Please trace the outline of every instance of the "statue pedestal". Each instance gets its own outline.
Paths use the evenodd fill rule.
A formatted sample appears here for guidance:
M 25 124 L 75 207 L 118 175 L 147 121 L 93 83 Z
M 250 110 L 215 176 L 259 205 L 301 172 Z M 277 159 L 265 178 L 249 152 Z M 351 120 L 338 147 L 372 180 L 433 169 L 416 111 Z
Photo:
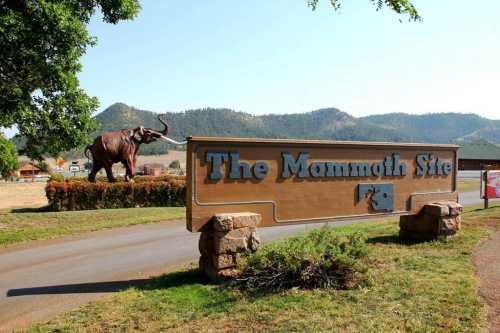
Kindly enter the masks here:
M 199 245 L 199 249 L 201 256 L 199 262 L 199 267 L 202 272 L 213 281 L 217 282 L 224 279 L 234 278 L 239 275 L 237 264 L 239 259 L 242 254 L 250 251 L 256 251 L 260 245 L 261 241 L 257 232 L 257 228 L 261 223 L 262 218 L 260 214 L 250 213 L 230 213 L 228 214 L 219 214 L 214 216 L 211 222 L 200 235 Z
M 400 216 L 400 236 L 403 239 L 418 240 L 429 240 L 448 237 L 457 233 L 461 226 L 461 214 L 464 208 L 459 204 L 452 201 L 440 201 L 424 205 L 419 214 L 415 215 Z

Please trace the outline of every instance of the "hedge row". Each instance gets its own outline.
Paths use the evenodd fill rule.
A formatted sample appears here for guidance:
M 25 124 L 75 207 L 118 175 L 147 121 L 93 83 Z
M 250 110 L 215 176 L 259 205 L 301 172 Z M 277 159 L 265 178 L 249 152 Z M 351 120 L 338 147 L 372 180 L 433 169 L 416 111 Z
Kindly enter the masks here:
M 138 177 L 134 178 L 135 183 L 129 183 L 125 182 L 121 179 L 114 183 L 110 183 L 99 178 L 96 183 L 91 183 L 82 178 L 71 178 L 67 180 L 61 180 L 51 179 L 46 186 L 46 194 L 49 204 L 49 209 L 55 211 L 69 211 L 114 208 L 151 207 L 156 207 L 160 206 L 173 207 L 185 206 L 186 194 L 185 177 L 163 176 L 159 177 Z

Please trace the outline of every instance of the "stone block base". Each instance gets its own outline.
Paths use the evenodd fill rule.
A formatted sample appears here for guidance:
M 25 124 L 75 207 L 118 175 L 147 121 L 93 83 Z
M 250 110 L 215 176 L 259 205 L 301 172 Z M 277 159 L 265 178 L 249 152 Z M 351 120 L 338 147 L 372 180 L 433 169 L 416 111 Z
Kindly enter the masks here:
M 236 267 L 241 254 L 250 251 L 256 251 L 260 245 L 261 241 L 257 232 L 257 228 L 261 223 L 261 215 L 253 213 L 235 213 L 231 214 L 220 214 L 213 217 L 209 228 L 201 233 L 199 243 L 199 249 L 201 256 L 199 262 L 199 267 L 202 272 L 213 281 L 218 281 L 237 277 L 240 274 Z
M 400 237 L 404 239 L 421 240 L 429 240 L 451 236 L 455 234 L 460 230 L 461 224 L 461 219 L 460 215 L 463 211 L 463 207 L 458 203 L 451 201 L 441 201 L 424 205 L 420 213 L 416 215 L 400 216 Z

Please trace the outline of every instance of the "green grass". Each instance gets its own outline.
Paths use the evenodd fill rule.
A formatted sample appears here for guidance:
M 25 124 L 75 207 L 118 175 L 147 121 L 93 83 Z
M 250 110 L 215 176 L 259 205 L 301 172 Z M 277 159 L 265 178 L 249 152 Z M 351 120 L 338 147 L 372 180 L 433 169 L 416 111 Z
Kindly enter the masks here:
M 147 285 L 128 289 L 58 317 L 48 323 L 35 326 L 29 332 L 158 332 L 162 331 L 185 332 L 342 332 L 479 332 L 486 327 L 484 304 L 476 292 L 478 285 L 471 259 L 475 245 L 498 227 L 500 220 L 500 206 L 485 210 L 469 209 L 463 216 L 463 228 L 459 235 L 447 240 L 418 243 L 407 243 L 399 241 L 397 220 L 370 222 L 339 228 L 343 232 L 366 232 L 371 251 L 370 272 L 370 283 L 365 287 L 352 290 L 307 290 L 293 289 L 282 292 L 250 296 L 227 286 L 219 286 L 208 283 L 192 268 L 159 277 Z
M 92 231 L 120 227 L 164 221 L 172 219 L 185 218 L 185 208 L 171 207 L 155 207 L 153 208 L 111 209 L 101 210 L 62 212 L 18 212 L 0 211 L 0 246 L 33 240 L 46 239 Z

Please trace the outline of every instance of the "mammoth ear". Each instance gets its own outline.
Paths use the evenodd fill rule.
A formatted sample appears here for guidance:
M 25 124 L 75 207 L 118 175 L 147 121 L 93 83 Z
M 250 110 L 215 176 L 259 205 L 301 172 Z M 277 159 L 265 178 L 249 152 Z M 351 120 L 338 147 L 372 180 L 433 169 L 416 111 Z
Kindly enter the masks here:
M 132 131 L 132 135 L 131 136 L 138 141 L 141 141 L 144 134 L 144 128 L 145 127 L 141 126 L 136 128 Z

